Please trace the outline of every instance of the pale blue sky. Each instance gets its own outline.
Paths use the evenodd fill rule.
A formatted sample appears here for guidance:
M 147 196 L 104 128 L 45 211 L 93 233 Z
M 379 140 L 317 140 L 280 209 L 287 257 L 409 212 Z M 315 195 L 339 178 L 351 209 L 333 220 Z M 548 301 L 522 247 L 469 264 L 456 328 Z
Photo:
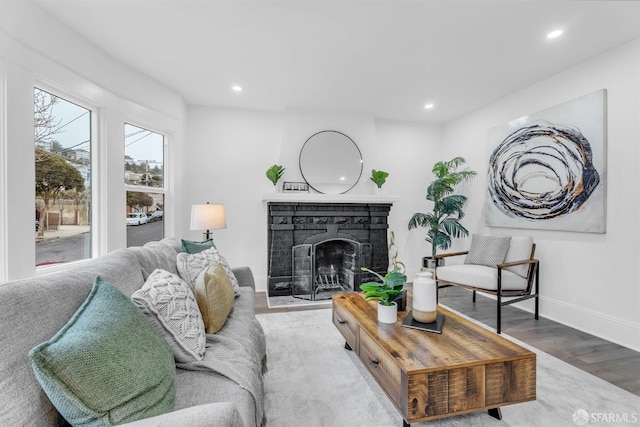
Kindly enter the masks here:
M 52 107 L 52 111 L 61 127 L 61 132 L 53 136 L 64 148 L 71 148 L 89 150 L 90 131 L 90 111 L 85 108 L 60 98 L 59 102 Z M 144 130 L 136 126 L 122 123 L 125 128 L 125 154 L 139 161 L 149 160 L 151 166 L 163 161 L 163 135 L 153 132 Z

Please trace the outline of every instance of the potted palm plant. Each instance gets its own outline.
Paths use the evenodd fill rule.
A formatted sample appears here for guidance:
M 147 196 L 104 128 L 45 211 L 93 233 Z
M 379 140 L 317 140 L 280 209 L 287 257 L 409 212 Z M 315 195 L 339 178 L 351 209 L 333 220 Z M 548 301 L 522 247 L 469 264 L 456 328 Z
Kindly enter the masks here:
M 425 213 L 414 213 L 408 224 L 409 230 L 419 227 L 427 228 L 427 235 L 425 240 L 431 244 L 431 257 L 425 257 L 423 265 L 428 268 L 436 268 L 436 259 L 437 249 L 445 250 L 450 248 L 453 238 L 466 237 L 469 231 L 459 222 L 464 216 L 463 208 L 467 200 L 465 195 L 453 194 L 457 185 L 463 182 L 472 180 L 478 173 L 468 169 L 458 170 L 459 167 L 465 163 L 465 159 L 461 157 L 456 157 L 449 161 L 438 161 L 433 167 L 432 171 L 436 179 L 431 182 L 427 189 L 426 199 L 433 202 L 433 208 L 431 212 Z
M 365 292 L 365 299 L 378 299 L 378 321 L 382 323 L 395 323 L 397 319 L 397 304 L 394 300 L 402 291 L 407 278 L 400 270 L 399 266 L 395 266 L 392 270 L 387 273 L 384 277 L 377 273 L 365 267 L 361 267 L 361 270 L 372 274 L 379 278 L 382 282 L 368 282 L 360 285 L 360 289 Z

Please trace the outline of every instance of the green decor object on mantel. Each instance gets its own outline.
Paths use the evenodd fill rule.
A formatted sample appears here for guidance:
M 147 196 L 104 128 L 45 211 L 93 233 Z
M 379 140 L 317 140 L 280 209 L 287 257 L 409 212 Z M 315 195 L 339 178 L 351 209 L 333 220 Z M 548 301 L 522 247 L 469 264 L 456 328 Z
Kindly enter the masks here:
M 447 250 L 451 245 L 452 239 L 467 236 L 469 231 L 459 222 L 464 216 L 463 208 L 467 200 L 467 196 L 453 194 L 457 185 L 465 181 L 471 181 L 478 173 L 470 169 L 458 170 L 459 167 L 465 163 L 465 159 L 461 157 L 456 157 L 449 161 L 441 161 L 434 164 L 432 171 L 436 178 L 428 185 L 426 199 L 434 203 L 432 211 L 427 213 L 414 213 L 408 224 L 409 230 L 419 227 L 427 227 L 427 236 L 425 240 L 431 244 L 432 248 L 431 258 L 435 259 L 437 249 Z
M 267 168 L 266 174 L 267 178 L 272 182 L 274 186 L 276 185 L 278 181 L 282 176 L 284 174 L 285 168 L 280 165 L 275 164 L 268 169 Z
M 372 172 L 370 179 L 376 184 L 378 188 L 382 188 L 382 185 L 386 182 L 386 178 L 388 178 L 389 174 L 390 173 L 381 170 L 377 170 L 373 169 Z

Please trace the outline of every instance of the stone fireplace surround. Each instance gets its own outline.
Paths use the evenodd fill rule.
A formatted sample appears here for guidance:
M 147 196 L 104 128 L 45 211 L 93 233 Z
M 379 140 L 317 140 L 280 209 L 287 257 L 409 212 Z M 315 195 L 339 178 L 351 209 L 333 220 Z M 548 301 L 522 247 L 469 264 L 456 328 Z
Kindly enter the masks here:
M 300 298 L 312 300 L 329 299 L 334 291 L 357 291 L 360 283 L 373 280 L 372 276 L 360 271 L 361 265 L 383 274 L 387 271 L 389 261 L 387 239 L 388 217 L 392 202 L 283 201 L 267 201 L 268 213 L 268 296 L 291 295 Z M 332 287 L 337 282 L 340 286 Z

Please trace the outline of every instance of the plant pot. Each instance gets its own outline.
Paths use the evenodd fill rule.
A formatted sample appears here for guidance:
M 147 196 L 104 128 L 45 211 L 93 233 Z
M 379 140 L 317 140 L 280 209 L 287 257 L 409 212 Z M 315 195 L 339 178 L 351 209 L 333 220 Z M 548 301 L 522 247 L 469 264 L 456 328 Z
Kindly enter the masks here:
M 397 307 L 397 311 L 405 311 L 406 307 L 407 299 L 407 292 L 404 288 L 399 295 L 398 294 L 394 300 L 395 303 L 396 301 Z
M 423 267 L 427 268 L 428 269 L 433 270 L 438 266 L 444 266 L 445 264 L 445 259 L 443 258 L 436 258 L 429 256 L 425 257 L 423 257 L 422 262 Z M 436 266 L 436 262 L 437 260 L 437 264 Z
M 397 305 L 394 301 L 391 306 L 381 305 L 383 304 L 378 303 L 378 322 L 382 323 L 391 324 L 395 323 L 397 319 Z

